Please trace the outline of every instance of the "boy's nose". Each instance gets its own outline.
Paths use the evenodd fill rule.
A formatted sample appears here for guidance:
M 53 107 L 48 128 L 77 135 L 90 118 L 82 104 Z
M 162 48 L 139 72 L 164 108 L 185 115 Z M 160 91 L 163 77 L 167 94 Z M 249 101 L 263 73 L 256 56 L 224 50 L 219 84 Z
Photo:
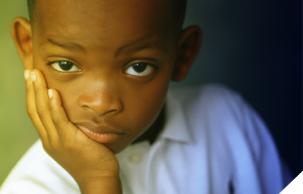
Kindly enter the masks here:
M 98 115 L 99 116 L 103 116 L 107 114 L 116 114 L 122 111 L 123 107 L 123 105 L 121 99 L 116 95 L 106 88 L 102 87 L 93 90 L 87 91 L 81 95 L 78 99 L 78 105 L 80 105 L 83 109 L 87 110 L 92 111 Z

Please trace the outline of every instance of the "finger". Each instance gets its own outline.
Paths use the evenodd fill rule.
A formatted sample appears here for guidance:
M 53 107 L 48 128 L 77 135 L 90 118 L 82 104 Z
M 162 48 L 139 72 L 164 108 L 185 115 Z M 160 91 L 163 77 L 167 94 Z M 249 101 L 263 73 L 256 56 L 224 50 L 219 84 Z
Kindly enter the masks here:
M 54 89 L 50 89 L 48 90 L 49 98 L 49 105 L 52 118 L 54 124 L 56 128 L 60 138 L 61 139 L 66 142 L 68 142 L 68 140 L 72 140 L 71 137 L 75 137 L 75 136 L 79 131 L 76 126 L 72 123 L 70 121 L 67 116 L 66 112 L 63 106 L 62 107 L 62 102 L 58 91 Z
M 35 96 L 35 95 L 32 82 L 30 78 L 30 72 L 29 70 L 25 70 L 24 72 L 26 89 L 26 100 L 27 112 L 38 133 L 40 138 L 43 142 L 48 140 L 47 134 L 44 128 L 36 111 Z
M 48 135 L 51 144 L 55 143 L 58 138 L 57 130 L 56 129 L 52 121 L 48 103 L 47 85 L 46 84 L 45 79 L 41 71 L 37 70 L 32 70 L 30 75 L 33 82 L 33 85 L 35 97 L 36 110 L 39 117 Z

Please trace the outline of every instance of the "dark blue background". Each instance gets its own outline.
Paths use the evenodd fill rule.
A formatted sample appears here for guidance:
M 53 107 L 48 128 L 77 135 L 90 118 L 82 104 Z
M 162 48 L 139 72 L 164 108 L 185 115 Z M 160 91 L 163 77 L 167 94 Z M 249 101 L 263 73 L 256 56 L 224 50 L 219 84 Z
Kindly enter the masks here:
M 175 88 L 189 85 L 197 85 L 209 83 L 222 83 L 239 92 L 256 110 L 261 116 L 269 128 L 274 138 L 281 156 L 291 170 L 293 176 L 297 176 L 302 170 L 302 12 L 302 2 L 298 0 L 287 1 L 275 0 L 188 0 L 187 16 L 184 25 L 197 24 L 202 28 L 204 39 L 200 53 L 186 80 L 180 83 L 170 85 Z

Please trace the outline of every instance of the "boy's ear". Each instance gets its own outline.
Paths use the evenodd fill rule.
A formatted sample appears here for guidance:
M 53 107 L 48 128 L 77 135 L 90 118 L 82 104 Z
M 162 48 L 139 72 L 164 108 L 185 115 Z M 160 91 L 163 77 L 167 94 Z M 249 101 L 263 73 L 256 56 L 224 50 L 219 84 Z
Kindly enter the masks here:
M 11 33 L 19 55 L 23 63 L 24 68 L 27 69 L 31 69 L 33 68 L 32 51 L 32 31 L 30 22 L 26 20 L 27 19 L 20 17 L 16 17 L 13 21 L 11 29 Z
M 198 52 L 202 41 L 202 33 L 201 29 L 197 26 L 189 26 L 188 28 L 184 29 L 180 38 L 179 37 L 177 52 L 177 57 L 174 68 L 171 80 L 174 81 L 182 81 L 186 76 Z

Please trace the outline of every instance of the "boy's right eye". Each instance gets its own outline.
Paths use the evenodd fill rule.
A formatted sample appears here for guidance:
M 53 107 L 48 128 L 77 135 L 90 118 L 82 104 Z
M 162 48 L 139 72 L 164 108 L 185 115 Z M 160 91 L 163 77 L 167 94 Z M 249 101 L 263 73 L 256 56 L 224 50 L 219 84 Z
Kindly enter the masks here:
M 60 72 L 73 72 L 80 71 L 81 69 L 72 63 L 68 61 L 58 61 L 54 62 L 49 62 L 48 65 L 53 66 L 51 67 Z

